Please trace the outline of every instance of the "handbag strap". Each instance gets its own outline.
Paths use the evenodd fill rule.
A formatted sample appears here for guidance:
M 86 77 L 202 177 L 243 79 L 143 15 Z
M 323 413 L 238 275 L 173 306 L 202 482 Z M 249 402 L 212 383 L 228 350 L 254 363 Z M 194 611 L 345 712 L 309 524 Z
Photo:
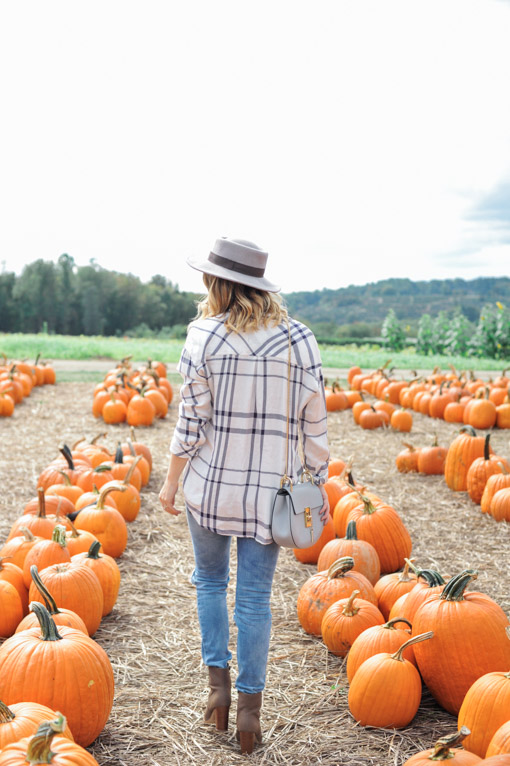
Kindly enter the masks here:
M 289 446 L 290 422 L 290 401 L 291 379 L 291 349 L 292 345 L 290 324 L 286 313 L 285 320 L 288 336 L 288 349 L 287 372 L 287 396 L 286 419 L 285 463 L 285 471 L 280 483 L 281 488 L 287 484 L 292 488 L 292 481 L 288 474 Z M 310 472 L 306 467 L 303 456 L 300 455 L 303 471 L 302 476 L 306 476 L 309 481 L 313 482 L 313 478 Z M 303 446 L 300 438 L 299 427 L 298 428 L 298 439 L 300 443 L 301 450 L 304 454 Z

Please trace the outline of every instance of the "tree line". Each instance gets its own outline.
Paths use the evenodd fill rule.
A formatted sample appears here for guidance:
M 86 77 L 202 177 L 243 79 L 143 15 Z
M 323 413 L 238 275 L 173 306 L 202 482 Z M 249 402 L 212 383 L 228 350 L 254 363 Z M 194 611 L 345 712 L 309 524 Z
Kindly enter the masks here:
M 161 275 L 154 276 L 145 284 L 137 276 L 106 270 L 93 261 L 85 266 L 77 266 L 71 256 L 63 253 L 56 263 L 39 259 L 24 267 L 20 276 L 6 271 L 0 273 L 0 331 L 33 333 L 46 332 L 69 335 L 149 335 L 158 333 L 182 336 L 188 323 L 196 313 L 196 294 L 179 291 L 178 287 Z

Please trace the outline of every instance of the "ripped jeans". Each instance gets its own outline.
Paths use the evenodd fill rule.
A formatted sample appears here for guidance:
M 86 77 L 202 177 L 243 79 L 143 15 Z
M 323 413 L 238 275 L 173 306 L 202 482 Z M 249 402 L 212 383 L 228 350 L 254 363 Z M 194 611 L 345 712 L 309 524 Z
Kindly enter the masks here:
M 237 538 L 237 576 L 235 600 L 234 620 L 238 630 L 237 645 L 238 674 L 235 687 L 243 693 L 255 693 L 264 690 L 271 624 L 270 595 L 280 546 L 273 543 L 264 545 L 251 538 Z M 198 615 L 202 639 L 202 658 L 206 666 L 227 667 L 232 655 L 229 649 L 229 621 L 226 596 L 229 579 L 229 566 L 231 537 L 214 533 L 199 525 L 188 510 L 187 517 L 195 555 L 195 567 L 190 581 L 196 586 Z

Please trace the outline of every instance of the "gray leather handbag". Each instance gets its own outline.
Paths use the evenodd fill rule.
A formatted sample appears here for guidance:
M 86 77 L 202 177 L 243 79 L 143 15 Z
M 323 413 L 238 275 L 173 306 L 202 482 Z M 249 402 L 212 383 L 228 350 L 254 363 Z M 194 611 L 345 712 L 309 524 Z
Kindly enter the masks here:
M 271 532 L 274 542 L 283 547 L 298 548 L 307 548 L 316 543 L 323 531 L 323 525 L 319 513 L 324 503 L 322 492 L 314 482 L 312 476 L 308 470 L 304 469 L 299 481 L 293 484 L 288 475 L 288 452 L 289 430 L 291 346 L 290 326 L 287 319 L 287 327 L 289 339 L 288 364 L 286 452 L 286 463 L 285 472 L 274 498 L 271 519 Z

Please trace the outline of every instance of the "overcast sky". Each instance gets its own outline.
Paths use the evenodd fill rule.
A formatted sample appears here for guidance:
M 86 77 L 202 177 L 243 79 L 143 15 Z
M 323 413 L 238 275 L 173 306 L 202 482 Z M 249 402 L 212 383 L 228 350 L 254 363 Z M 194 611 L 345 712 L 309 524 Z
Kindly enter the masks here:
M 277 0 L 116 1 L 27 0 L 0 4 L 0 263 L 17 273 L 34 259 L 56 260 L 65 251 L 81 266 L 94 259 L 104 268 L 133 272 L 145 280 L 160 272 L 184 289 L 201 290 L 201 276 L 185 264 L 186 256 L 207 255 L 216 237 L 224 235 L 252 240 L 270 251 L 266 276 L 289 291 L 361 284 L 390 277 L 421 279 L 510 275 L 510 3 L 504 0 Z

